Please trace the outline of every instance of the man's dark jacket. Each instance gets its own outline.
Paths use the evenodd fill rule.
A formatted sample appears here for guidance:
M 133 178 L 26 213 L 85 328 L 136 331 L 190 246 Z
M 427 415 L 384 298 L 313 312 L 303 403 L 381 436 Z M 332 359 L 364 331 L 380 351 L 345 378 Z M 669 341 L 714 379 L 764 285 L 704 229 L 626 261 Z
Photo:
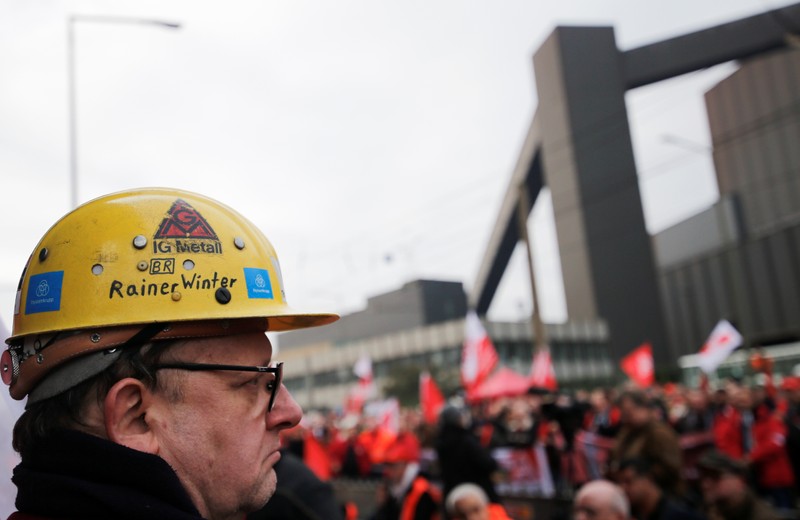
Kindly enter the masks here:
M 14 470 L 12 480 L 18 488 L 16 506 L 19 512 L 10 518 L 25 518 L 30 515 L 47 518 L 71 519 L 160 520 L 196 520 L 202 518 L 170 466 L 160 457 L 130 449 L 107 440 L 75 431 L 65 430 L 54 434 L 45 441 L 29 447 L 22 455 L 22 461 Z

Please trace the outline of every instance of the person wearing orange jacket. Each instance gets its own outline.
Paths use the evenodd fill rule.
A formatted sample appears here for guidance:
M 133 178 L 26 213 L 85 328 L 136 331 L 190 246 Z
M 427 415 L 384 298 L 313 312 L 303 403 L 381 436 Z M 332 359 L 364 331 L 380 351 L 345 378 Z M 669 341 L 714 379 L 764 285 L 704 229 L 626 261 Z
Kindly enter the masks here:
M 489 502 L 488 496 L 480 486 L 472 483 L 465 483 L 457 486 L 448 494 L 445 503 L 445 507 L 449 520 L 511 520 L 504 508 L 501 504 Z
M 439 510 L 441 506 L 441 492 L 419 470 L 419 460 L 420 448 L 418 440 L 409 432 L 400 433 L 386 451 L 384 457 L 384 473 L 385 485 L 378 499 L 379 506 L 375 513 L 371 516 L 371 520 L 439 520 Z
M 745 457 L 754 469 L 759 486 L 770 499 L 773 505 L 779 509 L 792 509 L 791 489 L 794 484 L 794 476 L 786 448 L 787 428 L 783 421 L 766 400 L 757 406 L 754 413 L 755 418 L 752 430 L 753 450 Z

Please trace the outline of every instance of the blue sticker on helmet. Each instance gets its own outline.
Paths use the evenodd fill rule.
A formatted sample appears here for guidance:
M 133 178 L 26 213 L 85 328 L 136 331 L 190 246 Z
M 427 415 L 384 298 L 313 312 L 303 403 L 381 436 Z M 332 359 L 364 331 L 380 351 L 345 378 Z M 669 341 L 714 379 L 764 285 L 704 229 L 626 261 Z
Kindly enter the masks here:
M 30 314 L 44 312 L 56 311 L 60 310 L 61 295 L 64 271 L 54 271 L 31 276 L 29 281 L 25 309 L 25 314 Z
M 245 280 L 249 298 L 274 299 L 273 292 L 268 270 L 256 268 L 244 268 Z

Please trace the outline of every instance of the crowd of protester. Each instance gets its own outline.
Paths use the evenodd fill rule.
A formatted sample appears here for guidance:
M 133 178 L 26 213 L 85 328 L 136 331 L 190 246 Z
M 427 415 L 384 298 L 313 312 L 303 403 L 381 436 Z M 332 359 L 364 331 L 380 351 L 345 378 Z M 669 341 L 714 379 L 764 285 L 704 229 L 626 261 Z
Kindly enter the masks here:
M 402 410 L 397 426 L 389 428 L 381 418 L 349 414 L 313 414 L 285 438 L 287 449 L 302 457 L 321 478 L 382 479 L 372 516 L 373 520 L 414 520 L 434 518 L 496 519 L 511 518 L 501 505 L 508 493 L 533 493 L 571 502 L 575 518 L 695 519 L 794 518 L 800 489 L 794 475 L 800 475 L 800 378 L 787 377 L 777 388 L 769 384 L 749 386 L 728 380 L 715 388 L 689 388 L 673 384 L 640 389 L 621 388 L 555 393 L 533 390 L 522 396 L 445 406 L 436 424 L 426 424 L 417 410 Z M 552 487 L 516 488 L 502 457 L 516 451 L 528 457 L 534 474 L 521 475 L 538 483 L 548 479 Z

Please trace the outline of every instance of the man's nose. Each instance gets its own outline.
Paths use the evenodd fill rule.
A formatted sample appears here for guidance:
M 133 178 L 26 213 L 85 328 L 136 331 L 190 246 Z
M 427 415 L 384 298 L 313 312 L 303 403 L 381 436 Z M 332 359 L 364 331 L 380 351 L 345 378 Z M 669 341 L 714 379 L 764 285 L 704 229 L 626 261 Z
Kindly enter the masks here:
M 294 427 L 299 423 L 302 417 L 302 410 L 285 386 L 282 385 L 276 396 L 274 405 L 272 410 L 267 413 L 267 423 L 268 429 L 282 430 Z

